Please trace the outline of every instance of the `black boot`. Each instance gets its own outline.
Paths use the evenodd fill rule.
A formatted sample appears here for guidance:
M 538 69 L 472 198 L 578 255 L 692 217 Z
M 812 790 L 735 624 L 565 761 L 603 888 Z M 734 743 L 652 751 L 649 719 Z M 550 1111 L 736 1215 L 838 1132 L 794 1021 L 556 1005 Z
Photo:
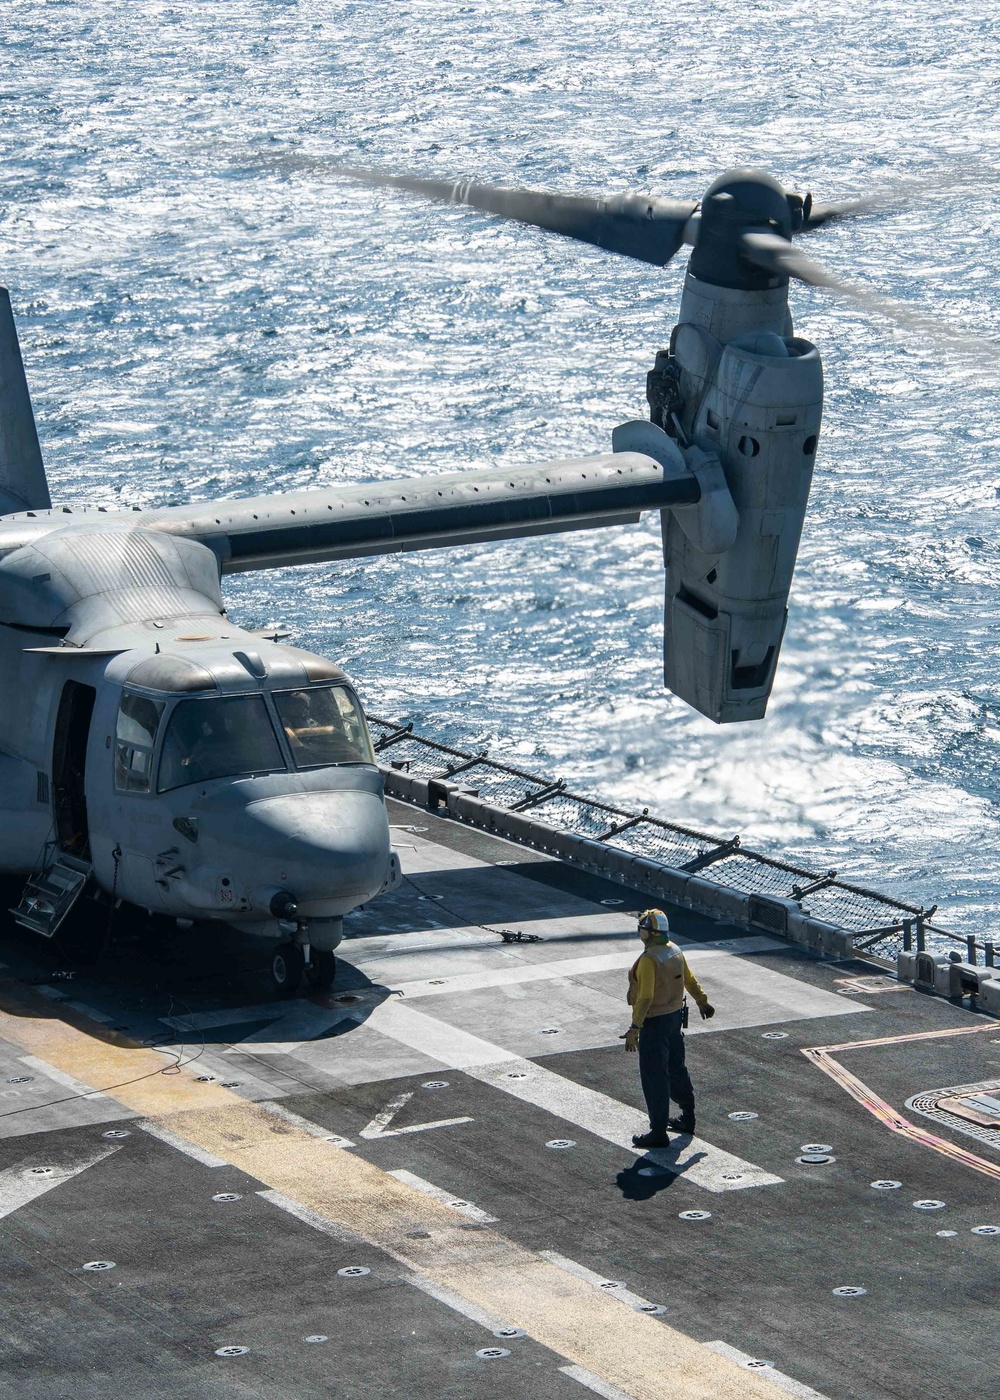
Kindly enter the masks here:
M 680 1117 L 668 1119 L 669 1127 L 680 1134 L 693 1136 L 695 1132 L 695 1118 L 693 1112 L 687 1113 L 683 1113 Z
M 664 1148 L 669 1146 L 669 1136 L 664 1132 L 655 1132 L 651 1130 L 643 1135 L 634 1135 L 632 1139 L 634 1146 L 643 1149 Z

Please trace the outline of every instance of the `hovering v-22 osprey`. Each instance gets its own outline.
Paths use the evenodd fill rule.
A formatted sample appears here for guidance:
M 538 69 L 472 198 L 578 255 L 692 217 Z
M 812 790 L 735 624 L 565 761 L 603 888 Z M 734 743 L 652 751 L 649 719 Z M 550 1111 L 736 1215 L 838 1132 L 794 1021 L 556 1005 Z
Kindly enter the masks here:
M 589 458 L 138 511 L 51 505 L 8 294 L 0 296 L 0 871 L 27 879 L 16 917 L 42 935 L 52 935 L 82 889 L 182 920 L 220 920 L 271 943 L 274 982 L 291 991 L 308 971 L 317 988 L 331 985 L 345 914 L 399 881 L 379 774 L 361 706 L 348 677 L 328 660 L 240 628 L 226 614 L 220 579 L 230 573 L 636 522 L 644 510 L 661 512 L 666 578 L 663 676 L 673 693 L 718 723 L 762 718 L 773 682 L 820 429 L 823 374 L 817 349 L 793 334 L 787 301 L 788 276 L 824 285 L 831 280 L 792 250 L 791 235 L 853 208 L 818 210 L 757 172 L 736 171 L 717 180 L 699 205 L 635 196 L 596 200 L 344 170 L 342 174 L 484 209 L 659 265 L 692 244 L 678 324 L 647 379 L 651 418 L 615 428 L 610 452 Z

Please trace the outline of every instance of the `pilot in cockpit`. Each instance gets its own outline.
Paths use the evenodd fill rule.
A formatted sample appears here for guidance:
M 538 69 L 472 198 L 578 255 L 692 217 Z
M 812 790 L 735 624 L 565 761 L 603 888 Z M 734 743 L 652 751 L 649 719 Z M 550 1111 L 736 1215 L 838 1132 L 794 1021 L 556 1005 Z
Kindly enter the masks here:
M 208 719 L 202 719 L 199 724 L 197 732 L 190 744 L 188 751 L 180 760 L 181 766 L 201 768 L 212 749 L 217 743 L 219 737 L 213 724 Z
M 282 716 L 283 726 L 289 743 L 293 750 L 303 750 L 307 745 L 307 736 L 304 732 L 319 727 L 313 714 L 309 694 L 299 691 L 288 696 L 282 707 Z

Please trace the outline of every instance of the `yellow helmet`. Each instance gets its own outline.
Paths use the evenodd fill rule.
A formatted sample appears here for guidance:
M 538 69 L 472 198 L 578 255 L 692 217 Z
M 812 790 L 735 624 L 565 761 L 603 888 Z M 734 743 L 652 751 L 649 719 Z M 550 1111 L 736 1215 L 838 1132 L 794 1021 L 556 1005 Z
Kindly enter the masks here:
M 670 930 L 669 920 L 664 912 L 659 909 L 649 909 L 641 914 L 638 921 L 639 927 L 660 934 L 669 934 Z

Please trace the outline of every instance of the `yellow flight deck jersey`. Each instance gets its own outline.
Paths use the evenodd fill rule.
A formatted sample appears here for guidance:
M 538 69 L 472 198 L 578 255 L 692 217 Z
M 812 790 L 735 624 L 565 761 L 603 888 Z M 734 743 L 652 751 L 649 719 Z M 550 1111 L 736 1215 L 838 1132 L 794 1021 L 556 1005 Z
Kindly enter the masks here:
M 628 1004 L 633 1008 L 633 1024 L 638 1027 L 642 1026 L 647 1016 L 653 1017 L 678 1011 L 681 1007 L 685 989 L 690 992 L 699 1006 L 706 1004 L 708 997 L 689 968 L 682 951 L 676 944 L 664 938 L 649 940 L 644 951 L 629 972 Z

